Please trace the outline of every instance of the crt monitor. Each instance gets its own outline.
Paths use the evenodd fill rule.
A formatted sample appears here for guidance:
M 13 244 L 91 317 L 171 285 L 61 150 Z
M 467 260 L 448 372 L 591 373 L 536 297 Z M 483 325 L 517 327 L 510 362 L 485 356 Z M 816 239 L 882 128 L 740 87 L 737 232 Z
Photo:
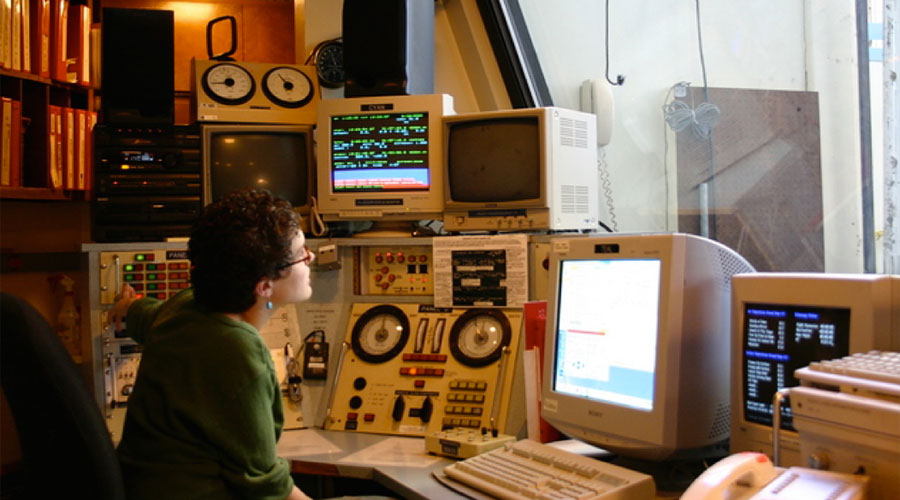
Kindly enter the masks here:
M 732 366 L 732 415 L 730 447 L 732 452 L 757 451 L 772 455 L 773 396 L 779 389 L 800 385 L 793 372 L 815 361 L 832 359 L 871 349 L 900 351 L 900 324 L 896 320 L 900 305 L 900 277 L 868 274 L 789 273 L 756 273 L 733 277 Z M 790 404 L 783 404 L 780 438 L 780 466 L 808 466 L 801 458 L 798 434 L 793 426 Z
M 295 209 L 302 214 L 308 215 L 315 186 L 315 158 L 313 152 L 313 128 L 307 125 L 253 124 L 215 124 L 202 126 L 203 175 L 203 205 L 211 203 L 231 191 L 248 187 L 263 188 L 291 202 Z
M 597 166 L 596 116 L 555 106 L 454 115 L 444 118 L 444 156 L 445 195 L 444 228 L 453 231 L 482 230 L 592 230 L 598 228 L 600 199 Z
M 441 150 L 441 118 L 453 112 L 453 97 L 443 94 L 425 95 L 405 95 L 326 99 L 319 102 L 317 135 L 318 161 L 318 211 L 324 220 L 414 221 L 440 218 L 443 206 L 443 181 L 440 175 Z
M 551 296 L 548 305 L 541 415 L 562 433 L 629 458 L 653 461 L 724 454 L 729 427 L 729 370 L 730 278 L 734 273 L 754 271 L 744 258 L 718 242 L 689 234 L 669 233 L 596 236 L 552 239 L 550 256 Z

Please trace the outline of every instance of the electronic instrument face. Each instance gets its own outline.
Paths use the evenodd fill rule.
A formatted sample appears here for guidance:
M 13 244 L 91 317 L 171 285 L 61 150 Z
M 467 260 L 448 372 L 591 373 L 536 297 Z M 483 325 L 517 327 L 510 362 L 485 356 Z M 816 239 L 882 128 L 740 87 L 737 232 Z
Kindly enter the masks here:
M 280 66 L 270 70 L 264 75 L 262 85 L 263 91 L 270 100 L 280 106 L 288 108 L 298 108 L 309 102 L 314 94 L 313 85 L 309 77 L 297 68 L 285 66 Z
M 317 105 L 321 95 L 315 66 L 241 62 L 225 62 L 193 59 L 191 69 L 191 119 L 196 122 L 278 123 L 314 125 L 317 121 Z
M 452 427 L 487 428 L 505 432 L 523 313 L 518 309 L 476 309 L 444 308 L 418 304 L 353 304 L 347 327 L 344 351 L 339 362 L 325 425 L 325 429 L 418 436 Z
M 253 78 L 247 70 L 235 64 L 227 63 L 220 63 L 210 67 L 203 73 L 201 81 L 203 90 L 211 99 L 222 104 L 235 105 L 247 102 L 253 95 L 255 91 L 255 83 Z

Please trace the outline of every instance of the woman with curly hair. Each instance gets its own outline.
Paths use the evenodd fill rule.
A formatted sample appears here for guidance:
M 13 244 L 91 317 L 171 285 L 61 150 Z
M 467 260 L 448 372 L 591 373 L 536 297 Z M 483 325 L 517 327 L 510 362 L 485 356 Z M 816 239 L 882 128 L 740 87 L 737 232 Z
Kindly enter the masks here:
M 276 455 L 276 444 L 283 426 L 281 389 L 270 353 L 259 332 L 279 306 L 306 300 L 311 296 L 310 265 L 314 256 L 306 247 L 298 215 L 288 202 L 261 190 L 236 191 L 207 207 L 192 229 L 189 243 L 192 287 L 164 301 L 148 298 L 136 299 L 134 290 L 126 284 L 110 318 L 118 327 L 127 314 L 127 334 L 144 346 L 139 373 L 129 401 L 123 435 L 118 451 L 129 499 L 196 498 L 309 499 L 293 483 L 288 462 Z

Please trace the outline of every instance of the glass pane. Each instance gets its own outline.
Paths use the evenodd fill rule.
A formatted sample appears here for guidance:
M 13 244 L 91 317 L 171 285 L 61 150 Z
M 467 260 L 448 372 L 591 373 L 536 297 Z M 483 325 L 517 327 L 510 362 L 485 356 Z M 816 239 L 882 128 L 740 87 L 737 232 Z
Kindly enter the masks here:
M 519 1 L 555 106 L 580 109 L 581 86 L 588 79 L 607 84 L 622 74 L 625 84 L 611 87 L 614 104 L 612 116 L 612 134 L 609 144 L 600 148 L 604 223 L 618 231 L 679 231 L 707 235 L 730 246 L 749 259 L 758 270 L 864 272 L 863 241 L 875 235 L 864 234 L 856 16 L 854 2 L 706 0 L 697 3 L 636 0 L 609 3 L 608 47 L 606 41 L 606 2 L 594 0 Z M 881 150 L 880 127 L 874 127 L 872 150 Z M 873 178 L 878 194 L 884 177 L 878 168 Z M 872 123 L 881 123 L 881 109 L 871 109 Z M 874 213 L 881 213 L 881 197 L 875 197 Z M 873 76 L 873 93 L 879 88 L 880 74 Z

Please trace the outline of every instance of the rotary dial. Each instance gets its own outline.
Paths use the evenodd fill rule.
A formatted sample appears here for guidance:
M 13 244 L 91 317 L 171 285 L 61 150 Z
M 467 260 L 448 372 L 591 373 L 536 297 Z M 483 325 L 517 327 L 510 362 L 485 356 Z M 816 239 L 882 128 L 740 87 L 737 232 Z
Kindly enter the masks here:
M 380 305 L 372 308 L 363 313 L 353 326 L 351 342 L 353 350 L 360 359 L 374 363 L 380 363 L 390 360 L 402 351 L 405 346 L 410 334 L 409 322 L 407 317 L 399 308 L 389 305 Z
M 504 348 L 511 342 L 511 328 L 508 320 L 502 312 L 491 309 L 473 309 L 466 312 L 455 322 L 451 329 L 449 340 L 451 352 L 458 361 L 468 366 L 475 367 L 485 366 L 499 359 Z
M 343 46 L 340 40 L 335 39 L 324 42 L 320 44 L 315 53 L 315 63 L 320 84 L 329 88 L 337 88 L 344 84 L 345 78 L 345 72 L 343 64 Z
M 298 69 L 285 66 L 270 69 L 263 77 L 262 87 L 265 95 L 273 102 L 282 107 L 291 108 L 298 108 L 306 104 L 312 99 L 314 91 L 312 82 L 308 76 Z
M 250 100 L 256 90 L 256 83 L 249 71 L 235 64 L 221 63 L 209 67 L 204 73 L 200 80 L 203 86 L 203 91 L 216 102 L 229 105 L 242 104 Z

